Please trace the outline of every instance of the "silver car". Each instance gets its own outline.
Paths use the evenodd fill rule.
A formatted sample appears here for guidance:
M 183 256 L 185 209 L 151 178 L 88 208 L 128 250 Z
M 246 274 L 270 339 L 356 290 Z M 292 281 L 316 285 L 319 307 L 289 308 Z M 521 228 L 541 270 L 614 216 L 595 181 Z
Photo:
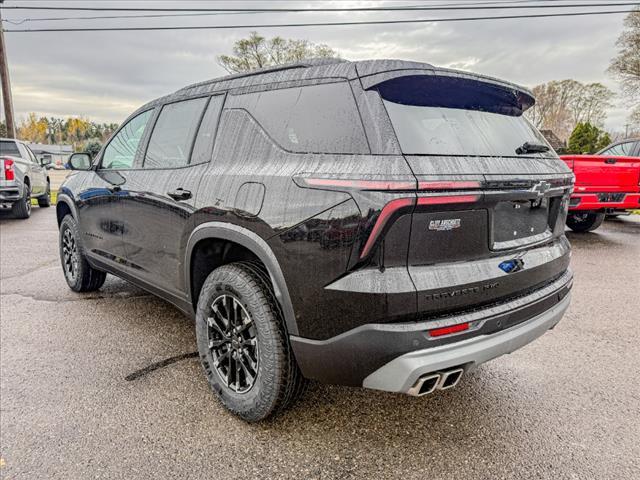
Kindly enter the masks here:
M 31 199 L 36 197 L 39 207 L 49 207 L 51 202 L 50 189 L 50 181 L 47 171 L 47 166 L 52 160 L 44 160 L 40 162 L 24 142 L 12 139 L 0 138 L 0 210 L 11 210 L 17 218 L 29 218 L 31 211 Z

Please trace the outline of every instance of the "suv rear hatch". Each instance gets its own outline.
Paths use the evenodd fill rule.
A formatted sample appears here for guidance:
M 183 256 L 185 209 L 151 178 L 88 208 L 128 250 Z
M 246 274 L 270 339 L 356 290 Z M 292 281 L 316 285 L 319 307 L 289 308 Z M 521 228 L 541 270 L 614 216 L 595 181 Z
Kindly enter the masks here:
M 539 133 L 521 114 L 533 103 L 533 98 L 525 91 L 475 79 L 424 74 L 401 76 L 383 81 L 375 86 L 382 98 L 406 160 L 416 178 L 418 192 L 406 227 L 391 228 L 388 235 L 399 238 L 397 229 L 404 228 L 409 237 L 407 265 L 410 276 L 417 290 L 417 312 L 428 315 L 475 308 L 523 295 L 556 279 L 569 267 L 569 246 L 564 236 L 564 224 L 573 177 Z M 383 267 L 387 256 L 385 251 L 381 263 Z

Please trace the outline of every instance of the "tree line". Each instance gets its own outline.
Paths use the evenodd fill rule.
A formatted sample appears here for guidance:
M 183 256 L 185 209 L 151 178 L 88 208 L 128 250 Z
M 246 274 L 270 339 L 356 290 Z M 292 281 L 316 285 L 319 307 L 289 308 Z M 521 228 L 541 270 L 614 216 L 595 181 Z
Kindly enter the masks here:
M 61 118 L 57 117 L 39 117 L 34 113 L 29 113 L 26 118 L 22 119 L 17 126 L 17 137 L 25 141 L 43 144 L 63 144 L 72 145 L 75 151 L 95 150 L 95 144 L 103 144 L 119 126 L 115 123 L 97 123 L 84 118 L 76 117 Z M 0 125 L 0 137 L 6 136 L 6 126 L 3 121 Z

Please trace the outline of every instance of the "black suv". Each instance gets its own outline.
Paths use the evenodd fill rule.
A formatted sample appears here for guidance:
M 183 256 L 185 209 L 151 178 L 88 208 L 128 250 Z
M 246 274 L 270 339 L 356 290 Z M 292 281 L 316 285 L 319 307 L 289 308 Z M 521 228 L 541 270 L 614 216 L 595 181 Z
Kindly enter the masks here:
M 407 61 L 311 61 L 197 83 L 143 106 L 126 120 L 92 163 L 84 153 L 69 160 L 74 170 L 60 190 L 57 207 L 62 265 L 69 285 L 75 292 L 96 290 L 110 272 L 161 296 L 195 318 L 199 355 L 210 385 L 226 407 L 248 421 L 260 420 L 292 403 L 303 391 L 307 379 L 419 395 L 455 386 L 465 372 L 483 362 L 519 348 L 555 326 L 569 305 L 572 275 L 569 269 L 570 247 L 563 230 L 574 176 L 522 114 L 535 102 L 530 91 L 496 79 Z

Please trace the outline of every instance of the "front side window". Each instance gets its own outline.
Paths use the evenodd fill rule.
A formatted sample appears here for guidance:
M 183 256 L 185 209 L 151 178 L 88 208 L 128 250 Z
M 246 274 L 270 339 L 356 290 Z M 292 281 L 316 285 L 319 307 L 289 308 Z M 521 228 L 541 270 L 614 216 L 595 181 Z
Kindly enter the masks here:
M 137 149 L 153 110 L 148 110 L 138 115 L 132 119 L 115 135 L 106 148 L 103 155 L 101 169 L 128 169 L 132 167 Z
M 314 153 L 341 153 L 346 154 L 369 153 L 367 141 L 351 89 L 346 82 L 340 82 L 252 93 L 243 95 L 241 101 L 270 136 L 284 149 L 295 152 Z
M 514 91 L 477 81 L 422 76 L 424 77 L 402 77 L 383 84 L 378 88 L 404 154 L 484 156 L 516 156 L 516 150 L 526 142 L 548 146 L 544 138 L 521 113 L 530 105 L 530 100 Z
M 600 152 L 602 155 L 621 156 L 630 156 L 633 149 L 634 143 L 632 142 L 623 143 L 616 145 L 612 146 Z
M 203 110 L 207 102 L 208 98 L 199 98 L 164 105 L 151 135 L 144 162 L 143 168 L 171 168 L 182 167 L 188 164 L 195 135 L 201 120 Z

